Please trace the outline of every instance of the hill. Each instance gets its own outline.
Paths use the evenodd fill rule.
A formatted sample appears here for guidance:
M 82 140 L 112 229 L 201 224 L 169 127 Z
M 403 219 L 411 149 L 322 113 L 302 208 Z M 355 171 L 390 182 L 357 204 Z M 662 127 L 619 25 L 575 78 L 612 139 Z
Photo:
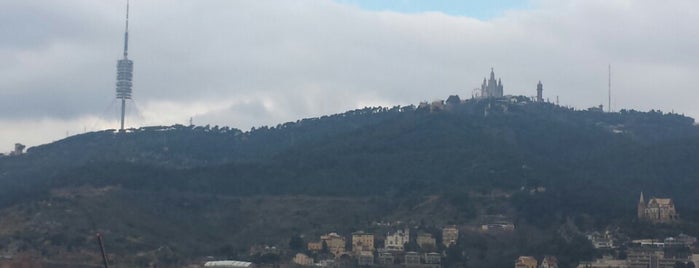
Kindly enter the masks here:
M 446 224 L 476 224 L 489 215 L 503 215 L 537 237 L 500 237 L 462 247 L 478 257 L 465 261 L 476 267 L 500 267 L 519 254 L 556 254 L 568 264 L 591 255 L 577 246 L 580 241 L 560 234 L 566 230 L 603 228 L 607 226 L 634 226 L 635 204 L 640 193 L 672 197 L 686 222 L 678 228 L 690 233 L 699 230 L 693 223 L 699 219 L 695 189 L 699 188 L 699 131 L 692 118 L 657 111 L 605 113 L 594 110 L 579 111 L 546 103 L 533 103 L 522 97 L 508 99 L 469 100 L 445 105 L 368 108 L 245 131 L 225 127 L 193 126 L 147 127 L 120 133 L 110 130 L 83 134 L 29 149 L 25 155 L 0 158 L 0 203 L 4 216 L 0 220 L 0 238 L 7 243 L 6 251 L 35 251 L 49 259 L 64 256 L 92 256 L 90 237 L 97 231 L 106 232 L 113 253 L 125 262 L 173 264 L 210 255 L 245 258 L 248 247 L 257 244 L 285 245 L 291 235 L 302 234 L 311 237 L 333 231 L 348 233 L 362 229 L 380 233 L 384 230 L 370 223 L 377 221 L 400 221 L 430 229 Z M 501 243 L 506 239 L 521 241 L 514 244 Z M 477 248 L 490 244 L 490 251 Z M 505 255 L 493 255 L 493 249 Z

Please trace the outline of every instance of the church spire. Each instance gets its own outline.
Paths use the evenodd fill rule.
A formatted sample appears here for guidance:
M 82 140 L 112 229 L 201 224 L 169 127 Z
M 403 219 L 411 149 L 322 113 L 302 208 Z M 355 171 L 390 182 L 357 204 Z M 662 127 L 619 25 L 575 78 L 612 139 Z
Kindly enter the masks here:
M 637 205 L 637 217 L 639 220 L 643 220 L 646 219 L 646 204 L 645 204 L 643 192 L 641 192 L 639 200 L 639 202 Z

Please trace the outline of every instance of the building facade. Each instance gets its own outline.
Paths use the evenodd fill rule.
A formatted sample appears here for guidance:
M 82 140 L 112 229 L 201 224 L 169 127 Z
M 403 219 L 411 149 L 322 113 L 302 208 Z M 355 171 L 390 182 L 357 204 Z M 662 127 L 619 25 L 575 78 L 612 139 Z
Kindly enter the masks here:
M 293 262 L 296 264 L 304 266 L 308 266 L 313 265 L 314 261 L 313 258 L 312 258 L 305 254 L 301 253 L 297 253 L 293 259 Z
M 329 233 L 329 234 L 321 236 L 321 243 L 325 243 L 330 253 L 335 254 L 333 255 L 337 256 L 341 253 L 345 252 L 345 246 L 346 242 L 345 238 L 341 236 L 336 233 Z
M 556 257 L 554 256 L 545 256 L 542 260 L 541 264 L 540 264 L 539 268 L 558 268 L 558 261 Z
M 484 78 L 483 83 L 481 86 L 481 97 L 486 98 L 498 98 L 503 97 L 503 87 L 501 79 L 496 80 L 493 67 L 491 71 L 489 79 Z
M 386 250 L 395 251 L 404 251 L 404 245 L 410 242 L 410 232 L 408 228 L 405 228 L 405 230 L 399 230 L 393 233 L 388 233 L 385 240 L 384 247 Z
M 357 256 L 360 252 L 367 251 L 374 252 L 374 235 L 363 232 L 359 231 L 361 232 L 356 232 L 352 234 L 352 250 Z
M 457 243 L 459 235 L 459 231 L 458 227 L 454 225 L 449 225 L 451 226 L 447 226 L 442 229 L 442 243 L 443 243 L 445 247 L 449 247 L 450 245 L 454 245 Z
M 416 242 L 421 249 L 426 250 L 435 250 L 436 248 L 436 240 L 431 233 L 419 233 L 416 238 Z
M 520 256 L 515 262 L 515 268 L 537 268 L 538 261 L 534 257 L 530 256 Z
M 675 222 L 679 219 L 679 215 L 676 211 L 674 203 L 671 198 L 657 198 L 653 197 L 646 203 L 644 199 L 643 193 L 641 193 L 639 201 L 637 208 L 637 213 L 638 219 L 654 223 L 670 223 Z

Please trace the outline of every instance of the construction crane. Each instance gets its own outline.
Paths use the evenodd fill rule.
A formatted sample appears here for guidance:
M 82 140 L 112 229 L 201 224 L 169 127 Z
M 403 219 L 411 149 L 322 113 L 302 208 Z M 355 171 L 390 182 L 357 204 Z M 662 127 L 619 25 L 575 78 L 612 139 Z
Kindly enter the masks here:
M 104 267 L 107 268 L 109 268 L 108 263 L 108 262 L 105 251 L 102 237 L 101 233 L 97 233 L 96 236 L 98 241 L 98 245 L 99 245 L 102 258 Z

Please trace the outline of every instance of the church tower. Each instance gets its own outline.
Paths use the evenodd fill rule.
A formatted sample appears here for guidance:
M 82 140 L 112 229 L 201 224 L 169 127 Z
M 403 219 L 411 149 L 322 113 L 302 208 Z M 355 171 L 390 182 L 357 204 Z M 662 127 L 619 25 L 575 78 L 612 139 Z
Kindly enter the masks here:
M 645 219 L 646 202 L 645 204 L 643 193 L 641 192 L 639 201 L 637 207 L 637 213 L 638 219 Z
M 481 86 L 481 97 L 486 98 L 492 98 L 490 97 L 498 98 L 503 97 L 503 86 L 500 78 L 496 80 L 493 67 L 491 71 L 489 79 L 484 78 L 483 83 Z
M 543 102 L 543 85 L 540 80 L 537 85 L 537 96 L 536 101 L 539 102 Z

